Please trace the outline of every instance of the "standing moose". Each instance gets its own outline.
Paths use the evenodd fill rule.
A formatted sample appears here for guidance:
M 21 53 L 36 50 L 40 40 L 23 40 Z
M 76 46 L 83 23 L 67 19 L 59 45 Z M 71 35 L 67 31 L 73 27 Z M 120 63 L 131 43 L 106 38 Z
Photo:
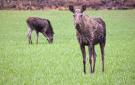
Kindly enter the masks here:
M 102 61 L 102 70 L 104 73 L 104 51 L 106 40 L 106 29 L 105 22 L 100 18 L 95 18 L 87 16 L 83 13 L 86 9 L 86 5 L 81 6 L 81 8 L 77 8 L 71 5 L 70 4 L 69 9 L 72 13 L 73 12 L 74 19 L 74 23 L 75 25 L 77 38 L 80 45 L 81 50 L 83 58 L 84 73 L 86 73 L 86 57 L 85 46 L 88 46 L 89 51 L 89 55 L 90 71 L 92 73 L 94 73 L 95 69 L 96 57 L 95 46 L 96 44 L 100 44 L 101 51 Z
M 29 44 L 33 44 L 32 43 L 31 35 L 33 30 L 35 30 L 37 35 L 37 39 L 36 43 L 38 44 L 38 40 L 39 32 L 41 32 L 47 39 L 49 43 L 52 43 L 53 41 L 53 36 L 54 34 L 53 29 L 49 20 L 47 19 L 43 19 L 36 17 L 30 17 L 27 19 L 28 31 L 28 36 Z

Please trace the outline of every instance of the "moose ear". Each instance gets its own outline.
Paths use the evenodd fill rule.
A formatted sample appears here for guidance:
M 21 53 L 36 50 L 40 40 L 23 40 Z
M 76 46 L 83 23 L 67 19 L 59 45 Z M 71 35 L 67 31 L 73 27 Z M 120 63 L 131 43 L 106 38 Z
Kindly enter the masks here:
M 69 10 L 74 13 L 74 9 L 73 5 L 69 5 Z
M 83 5 L 81 9 L 81 12 L 84 12 L 86 9 L 86 5 Z

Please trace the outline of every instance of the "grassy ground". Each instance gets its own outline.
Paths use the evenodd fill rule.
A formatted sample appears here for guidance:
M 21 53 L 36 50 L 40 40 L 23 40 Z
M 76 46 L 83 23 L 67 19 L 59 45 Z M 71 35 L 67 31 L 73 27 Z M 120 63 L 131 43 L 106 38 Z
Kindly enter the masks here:
M 72 14 L 68 11 L 8 11 L 4 10 L 0 12 L 0 85 L 134 85 L 135 83 L 135 25 L 135 10 L 128 10 L 122 11 L 124 10 L 110 11 L 105 10 L 99 11 L 87 11 L 86 14 L 93 16 L 101 16 L 105 20 L 107 27 L 107 42 L 106 46 L 105 67 L 105 71 L 106 72 L 102 73 L 101 68 L 101 60 L 99 46 L 96 46 L 97 56 L 96 71 L 93 75 L 89 73 L 89 69 L 88 54 L 87 57 L 87 73 L 85 76 L 83 73 L 83 68 L 81 52 L 75 35 L 75 30 L 73 26 L 73 21 Z M 35 33 L 33 33 L 33 40 L 34 44 L 29 46 L 26 35 L 27 33 L 26 19 L 30 16 L 36 16 L 50 19 L 51 22 L 55 31 L 54 42 L 52 45 L 48 44 L 45 38 L 40 34 L 39 44 L 36 46 L 36 40 Z

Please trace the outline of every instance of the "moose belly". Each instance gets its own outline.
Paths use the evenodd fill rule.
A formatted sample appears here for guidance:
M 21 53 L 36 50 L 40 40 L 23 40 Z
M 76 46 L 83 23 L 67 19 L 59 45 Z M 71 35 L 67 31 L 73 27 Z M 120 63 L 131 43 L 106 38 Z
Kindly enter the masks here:
M 104 36 L 102 35 L 97 35 L 99 36 L 95 36 L 95 38 L 93 40 L 93 44 L 96 45 L 96 44 L 104 42 Z
M 77 34 L 77 36 L 79 43 L 85 45 L 89 45 L 89 41 L 90 42 L 95 45 L 103 41 L 104 40 L 103 36 L 96 36 L 93 38 L 89 37 L 85 37 L 79 34 Z

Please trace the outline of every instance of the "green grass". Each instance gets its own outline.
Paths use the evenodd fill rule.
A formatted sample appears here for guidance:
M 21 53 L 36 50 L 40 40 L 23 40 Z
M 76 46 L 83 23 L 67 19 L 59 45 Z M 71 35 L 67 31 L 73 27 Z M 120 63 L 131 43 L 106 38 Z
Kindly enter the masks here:
M 87 73 L 85 76 L 83 73 L 83 68 L 81 52 L 76 37 L 76 33 L 73 24 L 73 19 L 72 14 L 68 11 L 54 11 L 56 10 L 48 11 L 10 11 L 4 10 L 0 12 L 0 85 L 134 85 L 135 83 L 135 10 L 115 10 L 109 11 L 105 10 L 95 11 L 87 11 L 86 14 L 93 16 L 101 16 L 105 20 L 107 27 L 107 39 L 105 61 L 105 71 L 106 72 L 102 73 L 101 68 L 101 63 L 100 50 L 98 45 L 96 46 L 97 56 L 96 71 L 94 74 L 90 74 L 89 68 L 88 55 L 88 50 L 87 53 Z M 53 26 L 55 34 L 54 39 L 54 44 L 49 44 L 43 36 L 44 35 L 40 34 L 39 42 L 38 46 L 36 43 L 36 39 L 35 32 L 33 32 L 33 37 L 32 37 L 34 44 L 30 45 L 28 43 L 27 36 L 26 38 L 27 33 L 27 29 L 26 20 L 30 16 L 35 16 L 43 18 L 49 18 Z

